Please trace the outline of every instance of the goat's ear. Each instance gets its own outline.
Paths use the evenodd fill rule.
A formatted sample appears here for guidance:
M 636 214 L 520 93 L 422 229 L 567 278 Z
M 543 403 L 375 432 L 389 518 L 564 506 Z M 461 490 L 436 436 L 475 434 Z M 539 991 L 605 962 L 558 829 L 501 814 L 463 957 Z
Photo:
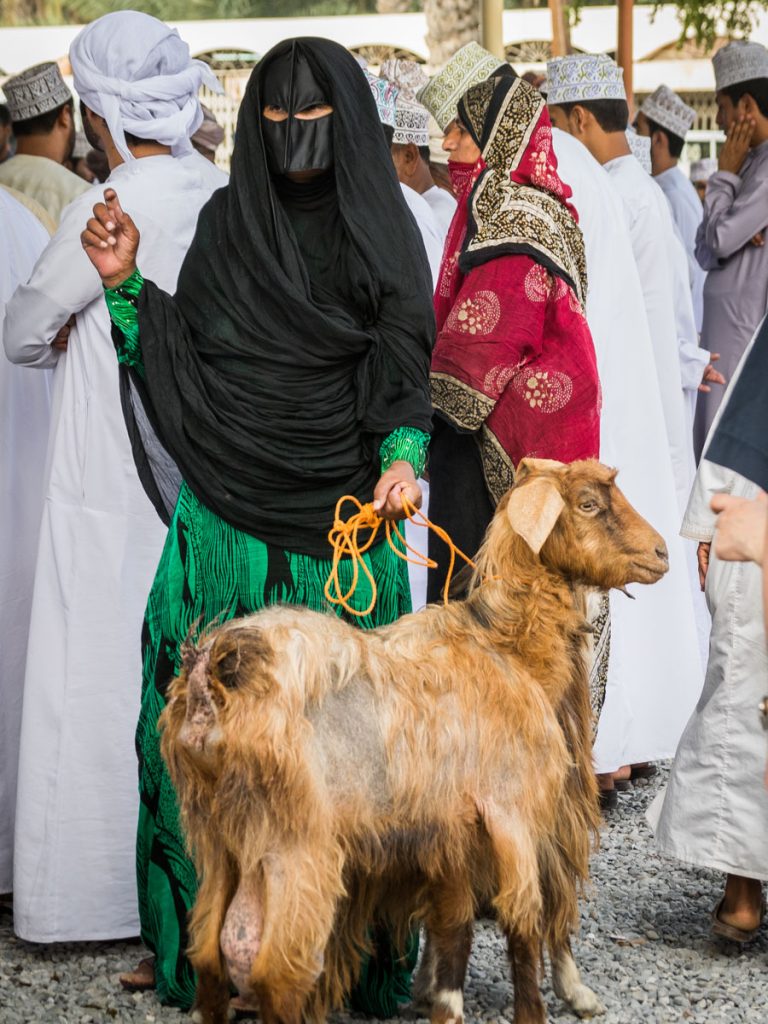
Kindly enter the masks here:
M 534 458 L 523 458 L 518 465 L 515 476 L 516 481 L 521 480 L 531 473 L 538 471 L 550 471 L 559 469 L 564 467 L 564 463 L 554 460 Z
M 506 510 L 509 522 L 513 530 L 524 539 L 534 553 L 538 554 L 552 531 L 565 505 L 562 496 L 552 480 L 544 477 L 531 481 L 524 486 L 514 488 L 510 494 Z

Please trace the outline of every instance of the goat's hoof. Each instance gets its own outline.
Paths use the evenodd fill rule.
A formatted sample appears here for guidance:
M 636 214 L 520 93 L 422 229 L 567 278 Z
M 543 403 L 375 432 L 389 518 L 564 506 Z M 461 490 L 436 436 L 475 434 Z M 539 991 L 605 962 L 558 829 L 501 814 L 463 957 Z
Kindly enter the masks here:
M 579 1018 L 584 1019 L 604 1014 L 606 1009 L 592 990 L 585 985 L 579 984 L 569 995 L 568 1003 L 571 1009 Z

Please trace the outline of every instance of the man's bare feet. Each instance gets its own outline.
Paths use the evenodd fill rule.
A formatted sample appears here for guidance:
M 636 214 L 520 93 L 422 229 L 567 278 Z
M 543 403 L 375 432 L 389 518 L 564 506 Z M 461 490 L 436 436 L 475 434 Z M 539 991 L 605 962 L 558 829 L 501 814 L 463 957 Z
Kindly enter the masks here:
M 149 991 L 155 988 L 155 957 L 149 957 L 141 960 L 136 969 L 130 972 L 120 975 L 119 981 L 123 988 L 131 992 Z
M 763 915 L 762 894 L 762 886 L 759 880 L 729 874 L 727 878 L 724 899 L 719 917 L 723 922 L 744 930 L 753 930 L 759 926 Z
M 712 929 L 714 934 L 739 942 L 751 941 L 760 926 L 765 912 L 761 881 L 728 874 L 726 882 L 725 893 L 713 915 Z
M 617 806 L 618 800 L 617 794 L 612 773 L 605 773 L 596 775 L 599 789 L 600 808 L 604 811 L 609 811 L 613 809 Z

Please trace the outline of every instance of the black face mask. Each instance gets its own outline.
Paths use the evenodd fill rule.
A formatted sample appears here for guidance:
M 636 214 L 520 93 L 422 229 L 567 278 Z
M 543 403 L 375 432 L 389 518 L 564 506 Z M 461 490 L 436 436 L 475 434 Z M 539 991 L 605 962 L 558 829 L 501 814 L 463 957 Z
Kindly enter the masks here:
M 310 120 L 298 119 L 295 115 L 312 107 L 328 104 L 328 97 L 315 79 L 308 63 L 294 46 L 290 51 L 274 60 L 266 71 L 262 89 L 262 99 L 264 106 L 280 107 L 288 112 L 288 118 L 282 121 L 273 121 L 262 115 L 262 131 L 270 169 L 275 174 L 313 170 L 329 170 L 333 164 L 332 114 Z

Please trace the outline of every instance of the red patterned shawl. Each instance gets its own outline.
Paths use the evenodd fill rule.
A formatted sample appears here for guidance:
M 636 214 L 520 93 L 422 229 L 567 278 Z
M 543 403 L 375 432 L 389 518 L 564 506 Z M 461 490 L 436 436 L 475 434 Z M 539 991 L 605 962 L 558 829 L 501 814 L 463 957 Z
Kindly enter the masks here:
M 438 333 L 432 364 L 432 394 L 434 407 L 463 431 L 478 432 L 486 480 L 492 495 L 497 501 L 514 481 L 514 468 L 524 456 L 570 461 L 599 456 L 600 391 L 593 343 L 583 310 L 586 280 L 583 240 L 570 202 L 571 190 L 558 176 L 548 113 L 540 95 L 520 79 L 493 79 L 470 90 L 459 105 L 460 116 L 483 152 L 476 165 L 450 164 L 458 206 L 449 232 L 435 298 Z

